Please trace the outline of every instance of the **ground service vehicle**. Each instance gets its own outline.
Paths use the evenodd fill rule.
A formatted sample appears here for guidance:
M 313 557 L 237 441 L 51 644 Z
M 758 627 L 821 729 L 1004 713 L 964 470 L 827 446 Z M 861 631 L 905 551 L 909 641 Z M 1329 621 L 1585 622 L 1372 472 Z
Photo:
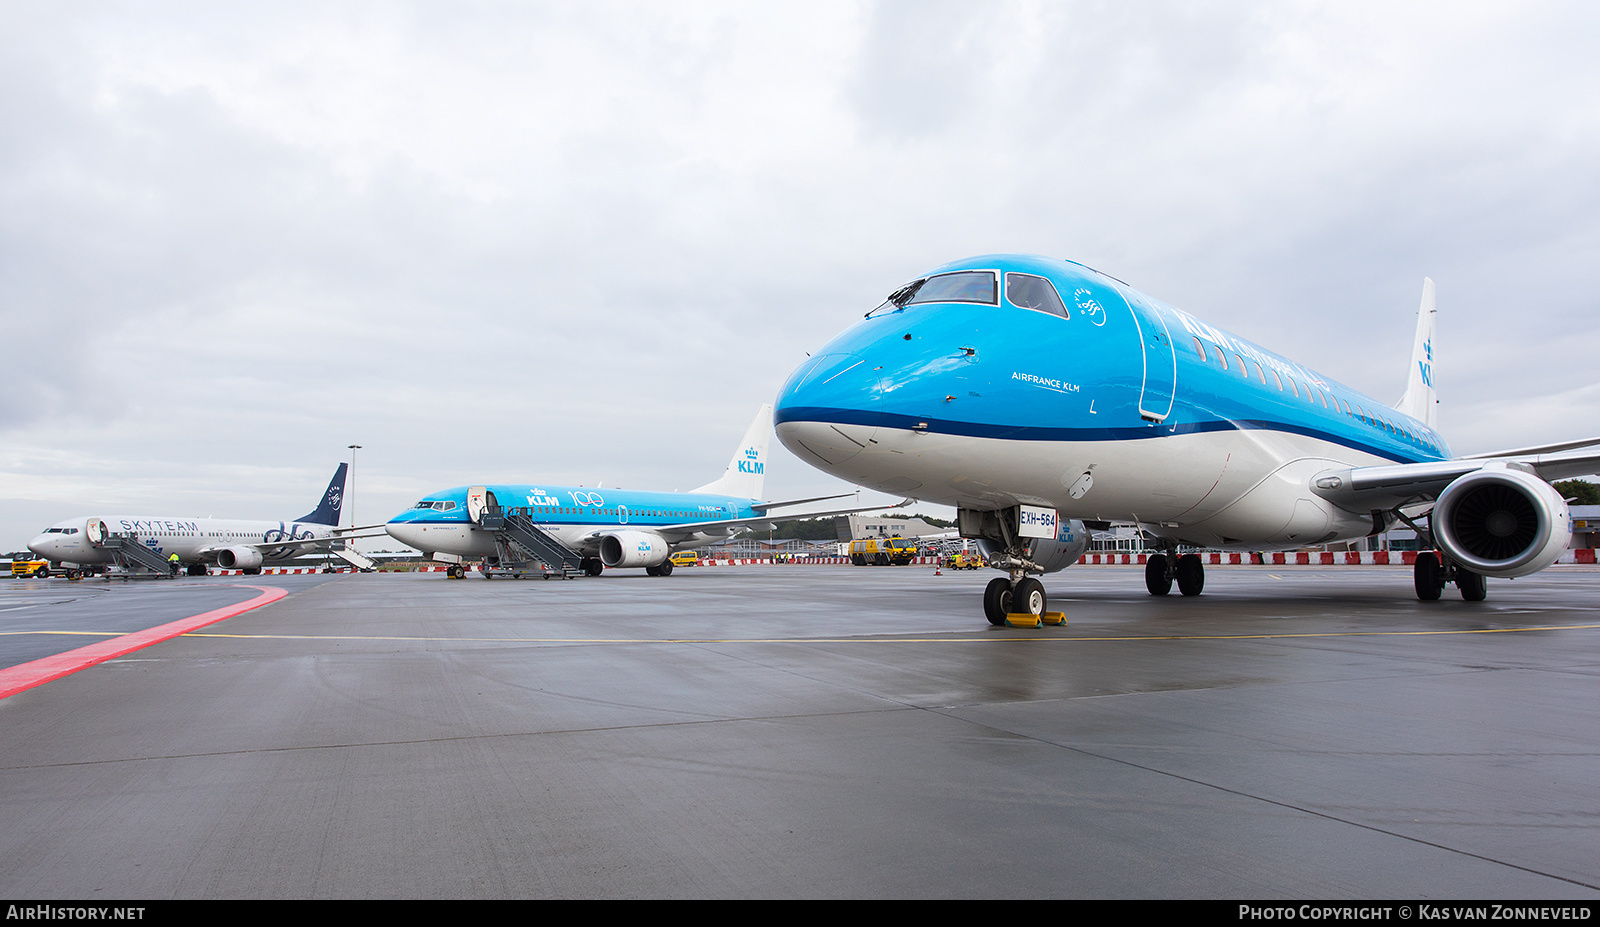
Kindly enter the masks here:
M 905 565 L 912 562 L 917 552 L 917 545 L 915 539 L 895 538 L 866 538 L 852 541 L 850 547 L 850 557 L 852 564 L 859 566 L 874 565 Z
M 48 577 L 50 573 L 48 560 L 42 559 L 36 560 L 14 559 L 11 565 L 11 573 L 14 578 L 25 577 Z

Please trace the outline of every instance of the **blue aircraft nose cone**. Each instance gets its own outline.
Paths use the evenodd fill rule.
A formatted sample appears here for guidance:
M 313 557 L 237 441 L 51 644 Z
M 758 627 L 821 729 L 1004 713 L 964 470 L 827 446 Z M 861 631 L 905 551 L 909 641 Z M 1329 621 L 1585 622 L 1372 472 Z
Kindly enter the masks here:
M 829 353 L 810 358 L 790 376 L 774 404 L 774 420 L 778 437 L 791 452 L 824 470 L 850 459 L 869 446 L 881 418 L 879 392 L 873 388 L 874 374 L 864 357 L 849 353 Z

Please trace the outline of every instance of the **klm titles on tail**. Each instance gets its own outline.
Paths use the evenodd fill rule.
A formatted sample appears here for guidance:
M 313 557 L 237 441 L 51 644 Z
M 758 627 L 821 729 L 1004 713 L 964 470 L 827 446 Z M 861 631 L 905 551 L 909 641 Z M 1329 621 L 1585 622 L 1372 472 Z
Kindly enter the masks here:
M 764 464 L 761 459 L 760 453 L 754 448 L 747 448 L 744 452 L 744 456 L 737 463 L 737 468 L 739 473 L 758 475 L 764 475 Z

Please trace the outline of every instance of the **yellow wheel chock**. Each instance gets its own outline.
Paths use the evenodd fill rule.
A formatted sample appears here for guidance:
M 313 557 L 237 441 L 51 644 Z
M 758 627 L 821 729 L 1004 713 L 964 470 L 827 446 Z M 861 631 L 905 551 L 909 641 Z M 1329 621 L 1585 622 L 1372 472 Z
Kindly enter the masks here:
M 1064 612 L 1046 612 L 1041 615 L 1036 615 L 1028 613 L 1011 613 L 1006 616 L 1006 624 L 1012 627 L 1023 628 L 1039 628 L 1041 624 L 1054 625 L 1064 625 L 1066 621 Z

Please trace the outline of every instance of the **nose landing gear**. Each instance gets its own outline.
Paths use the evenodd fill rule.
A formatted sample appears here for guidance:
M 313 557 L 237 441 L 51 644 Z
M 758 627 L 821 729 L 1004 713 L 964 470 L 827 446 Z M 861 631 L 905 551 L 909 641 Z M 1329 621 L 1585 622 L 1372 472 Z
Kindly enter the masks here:
M 992 626 L 1005 626 L 1008 615 L 1017 614 L 1042 616 L 1046 613 L 1047 597 L 1042 582 L 1027 576 L 1014 583 L 1008 577 L 997 577 L 987 585 L 984 595 L 984 614 Z

